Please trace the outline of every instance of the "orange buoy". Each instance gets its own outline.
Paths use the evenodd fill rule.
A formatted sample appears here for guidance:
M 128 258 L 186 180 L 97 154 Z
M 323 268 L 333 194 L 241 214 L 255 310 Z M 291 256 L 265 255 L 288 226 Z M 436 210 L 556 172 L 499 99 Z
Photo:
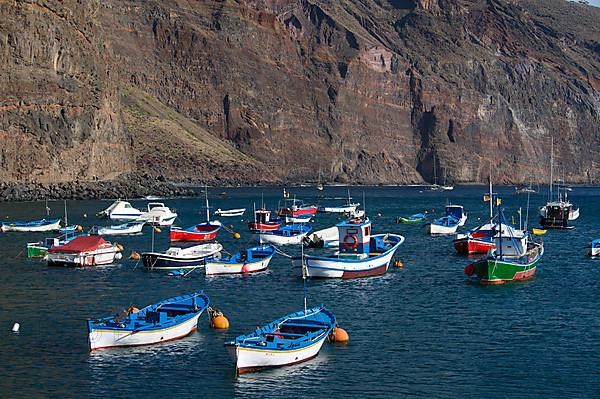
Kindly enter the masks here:
M 84 228 L 80 225 L 77 225 L 76 228 L 77 231 L 82 231 L 83 229 Z
M 468 276 L 470 276 L 474 274 L 475 268 L 473 264 L 468 264 L 464 269 L 464 273 Z
M 210 327 L 217 329 L 229 329 L 229 322 L 227 318 L 223 314 L 221 311 L 209 307 L 207 310 L 210 320 Z
M 399 259 L 396 259 L 393 264 L 394 267 L 403 268 L 404 266 L 403 262 Z
M 155 233 L 161 233 L 161 229 L 159 227 L 155 227 L 153 228 Z
M 124 249 L 123 245 L 119 244 L 116 244 L 115 246 L 119 252 L 122 252 Z
M 348 334 L 343 328 L 336 326 L 332 331 L 329 336 L 330 341 L 332 342 L 345 343 L 349 341 L 349 336 Z
M 236 232 L 233 233 L 233 238 L 236 239 L 240 239 L 241 236 L 240 233 Z
M 140 260 L 141 258 L 140 254 L 135 251 L 132 251 L 129 258 L 131 260 Z

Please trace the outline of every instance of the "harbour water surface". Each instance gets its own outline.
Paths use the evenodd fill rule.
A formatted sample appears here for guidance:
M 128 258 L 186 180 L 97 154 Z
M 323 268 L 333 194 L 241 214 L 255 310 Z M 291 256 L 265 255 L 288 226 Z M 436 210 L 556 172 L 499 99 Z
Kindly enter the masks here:
M 373 232 L 398 232 L 407 238 L 395 256 L 403 261 L 405 268 L 391 268 L 385 276 L 345 281 L 308 281 L 308 305 L 325 304 L 351 336 L 348 345 L 326 343 L 318 357 L 300 365 L 238 376 L 222 342 L 303 307 L 303 285 L 298 270 L 292 269 L 290 259 L 277 254 L 267 272 L 249 276 L 205 277 L 201 269 L 184 278 L 169 277 L 163 272 L 145 272 L 135 261 L 123 260 L 114 265 L 87 269 L 49 268 L 43 262 L 24 258 L 25 243 L 45 238 L 43 233 L 0 233 L 0 391 L 4 397 L 239 397 L 388 397 L 392 396 L 449 397 L 599 397 L 600 388 L 600 262 L 585 258 L 583 246 L 600 235 L 600 189 L 578 188 L 570 195 L 582 212 L 572 231 L 550 231 L 543 237 L 547 250 L 532 281 L 487 287 L 468 281 L 462 270 L 469 260 L 454 254 L 450 237 L 426 237 L 421 225 L 396 225 L 395 217 L 428 210 L 442 213 L 447 200 L 464 206 L 469 215 L 466 228 L 475 227 L 489 211 L 482 199 L 485 187 L 469 186 L 442 193 L 412 187 L 381 187 L 351 188 L 356 201 L 361 202 L 364 189 L 367 211 L 373 220 Z M 213 306 L 222 310 L 232 325 L 226 332 L 209 329 L 206 314 L 200 320 L 198 331 L 185 339 L 154 346 L 88 352 L 85 319 L 110 315 L 131 305 L 141 307 L 175 295 L 203 289 L 210 296 Z M 218 238 L 230 253 L 253 241 L 245 227 L 255 201 L 274 209 L 282 191 L 274 188 L 210 188 L 213 208 L 249 208 L 243 217 L 219 219 L 243 235 L 239 241 L 223 230 Z M 69 201 L 69 221 L 87 226 L 108 223 L 93 216 L 111 201 Z M 163 200 L 179 212 L 178 225 L 187 226 L 204 219 L 203 198 Z M 45 204 L 39 203 L 0 203 L 1 219 L 30 219 L 43 217 Z M 291 193 L 309 202 L 334 203 L 343 201 L 316 197 L 346 197 L 346 187 L 326 187 L 322 193 L 310 187 L 291 189 Z M 526 195 L 514 195 L 513 187 L 499 188 L 508 218 L 518 223 L 517 207 L 526 207 Z M 132 249 L 141 252 L 151 249 L 150 228 L 142 235 L 117 239 L 125 246 L 125 259 Z M 530 221 L 537 221 L 536 208 L 546 202 L 546 194 L 531 196 Z M 334 225 L 336 217 L 318 214 L 314 224 L 317 229 Z M 169 233 L 165 230 L 155 236 L 156 249 L 167 249 Z M 53 215 L 62 216 L 63 202 L 50 202 Z M 20 334 L 10 332 L 15 321 L 21 324 Z M 288 254 L 299 254 L 299 248 L 283 248 Z M 142 208 L 147 201 L 133 201 Z

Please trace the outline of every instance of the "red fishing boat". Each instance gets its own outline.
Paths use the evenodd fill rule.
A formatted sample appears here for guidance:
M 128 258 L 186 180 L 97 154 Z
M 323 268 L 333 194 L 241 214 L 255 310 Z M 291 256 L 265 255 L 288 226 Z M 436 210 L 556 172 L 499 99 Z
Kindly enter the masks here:
M 254 221 L 248 222 L 248 227 L 250 231 L 255 232 L 259 232 L 272 231 L 276 230 L 282 226 L 282 220 L 278 218 L 271 218 L 271 211 L 263 209 L 259 209 L 254 211 Z
M 170 241 L 187 241 L 191 242 L 202 241 L 211 241 L 215 239 L 222 225 L 219 221 L 207 221 L 185 229 L 178 227 L 171 227 L 170 232 Z
M 305 205 L 301 200 L 295 199 L 285 199 L 282 204 L 278 207 L 277 216 L 286 216 L 297 217 L 303 215 L 315 215 L 317 211 L 317 206 L 311 205 Z

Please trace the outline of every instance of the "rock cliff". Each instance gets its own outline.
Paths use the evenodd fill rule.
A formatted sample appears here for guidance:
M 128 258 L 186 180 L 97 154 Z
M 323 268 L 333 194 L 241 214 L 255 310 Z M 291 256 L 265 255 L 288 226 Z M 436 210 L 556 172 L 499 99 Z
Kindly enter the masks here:
M 171 180 L 243 183 L 315 180 L 320 170 L 327 181 L 370 183 L 410 183 L 445 179 L 458 182 L 484 181 L 491 163 L 500 182 L 546 181 L 550 141 L 554 137 L 558 175 L 572 182 L 600 181 L 600 25 L 600 9 L 559 0 L 249 0 L 46 1 L 12 2 L 0 0 L 0 72 L 4 94 L 0 100 L 0 132 L 6 143 L 0 158 L 3 179 L 51 181 L 98 176 L 105 178 L 136 169 Z

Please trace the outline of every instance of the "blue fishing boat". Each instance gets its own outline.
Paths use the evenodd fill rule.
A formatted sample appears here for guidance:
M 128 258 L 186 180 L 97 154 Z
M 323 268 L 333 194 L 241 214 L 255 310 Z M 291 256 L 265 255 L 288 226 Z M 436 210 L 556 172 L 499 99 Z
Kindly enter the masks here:
M 269 243 L 277 245 L 283 245 L 300 244 L 305 236 L 312 231 L 312 227 L 307 224 L 291 224 L 279 228 L 279 229 L 271 231 L 263 232 L 259 234 L 259 239 L 261 243 Z
M 123 314 L 87 321 L 88 329 L 89 347 L 91 351 L 103 348 L 133 346 L 146 345 L 178 339 L 186 336 L 197 329 L 198 320 L 202 313 L 208 306 L 210 302 L 208 296 L 201 292 L 172 297 L 141 309 L 130 307 Z
M 321 306 L 287 315 L 257 329 L 250 334 L 238 336 L 232 341 L 225 343 L 226 347 L 236 363 L 236 370 L 240 374 L 266 368 L 290 365 L 306 361 L 317 356 L 325 340 L 336 325 L 336 317 L 322 305 Z
M 229 274 L 252 273 L 266 270 L 270 262 L 276 251 L 275 247 L 269 244 L 266 244 L 246 249 L 242 249 L 237 253 L 229 257 L 223 257 L 220 259 L 208 259 L 205 266 L 205 275 Z
M 448 215 L 437 219 L 433 221 L 425 226 L 427 233 L 433 235 L 450 234 L 454 234 L 457 230 L 460 225 L 460 220 L 453 216 Z
M 61 219 L 53 219 L 49 220 L 45 219 L 29 221 L 20 221 L 4 222 L 0 228 L 1 232 L 39 232 L 50 231 L 59 229 Z

